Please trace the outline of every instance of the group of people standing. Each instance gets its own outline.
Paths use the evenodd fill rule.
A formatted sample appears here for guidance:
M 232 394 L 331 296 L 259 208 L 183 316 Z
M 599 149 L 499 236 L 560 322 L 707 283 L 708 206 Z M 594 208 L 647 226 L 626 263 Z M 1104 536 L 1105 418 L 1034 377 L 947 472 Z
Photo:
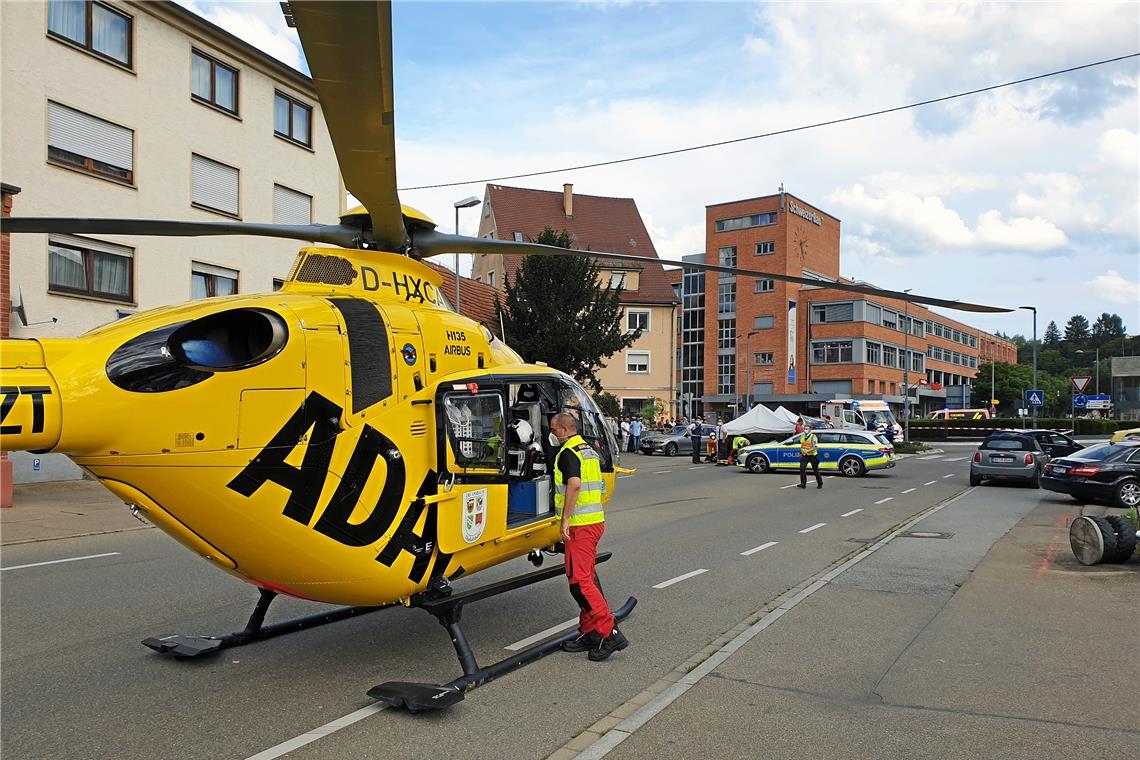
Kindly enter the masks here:
M 640 446 L 641 436 L 645 429 L 645 425 L 640 417 L 628 416 L 621 418 L 619 428 L 617 432 L 620 440 L 621 449 L 629 453 L 636 453 Z

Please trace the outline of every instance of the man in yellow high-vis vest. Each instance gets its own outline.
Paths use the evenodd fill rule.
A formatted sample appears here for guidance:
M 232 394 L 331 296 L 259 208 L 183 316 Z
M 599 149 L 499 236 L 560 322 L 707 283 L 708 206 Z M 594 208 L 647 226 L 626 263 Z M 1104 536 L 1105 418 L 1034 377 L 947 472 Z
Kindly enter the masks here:
M 628 641 L 618 629 L 598 583 L 595 568 L 596 549 L 605 529 L 603 503 L 605 485 L 602 477 L 600 456 L 579 434 L 578 419 L 566 412 L 555 415 L 550 421 L 551 432 L 560 445 L 554 463 L 555 504 L 565 548 L 565 567 L 571 593 L 580 608 L 579 636 L 562 644 L 563 650 L 570 652 L 588 651 L 589 660 L 600 661 L 628 646 Z
M 805 426 L 799 437 L 800 455 L 799 467 L 800 481 L 797 487 L 802 489 L 806 488 L 806 470 L 810 463 L 819 490 L 823 487 L 823 481 L 819 471 L 818 439 L 811 426 Z

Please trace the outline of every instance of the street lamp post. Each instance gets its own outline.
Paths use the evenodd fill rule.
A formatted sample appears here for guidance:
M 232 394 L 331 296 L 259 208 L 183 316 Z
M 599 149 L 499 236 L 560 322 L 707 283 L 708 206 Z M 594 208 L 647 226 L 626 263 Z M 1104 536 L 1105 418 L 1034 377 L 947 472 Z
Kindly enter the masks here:
M 904 432 L 903 441 L 909 441 L 910 397 L 909 380 L 909 368 L 910 364 L 909 347 L 909 336 L 911 329 L 911 325 L 909 315 L 909 300 L 904 302 L 904 353 L 903 357 L 904 363 L 903 392 L 904 390 Z M 903 293 L 909 293 L 912 289 L 905 289 Z
M 1036 331 L 1037 313 L 1036 307 L 1032 306 L 1019 306 L 1018 309 L 1023 310 L 1030 310 L 1033 314 L 1033 320 L 1032 371 L 1032 380 L 1034 389 L 1038 389 L 1037 380 L 1037 335 Z M 1032 406 L 1032 423 L 1034 428 L 1037 428 L 1037 406 Z
M 455 213 L 455 234 L 459 235 L 459 210 L 462 208 L 467 208 L 479 205 L 482 201 L 477 197 L 471 196 L 454 203 Z M 459 314 L 460 308 L 460 282 L 459 259 L 460 253 L 455 253 L 455 277 L 456 281 L 455 302 L 455 311 Z
M 751 354 L 750 342 L 753 335 L 758 334 L 759 330 L 754 330 L 746 334 L 745 349 L 745 360 L 747 363 L 747 388 L 746 399 L 747 405 L 745 411 L 750 411 L 753 405 L 753 393 L 754 387 L 752 381 L 752 367 L 754 363 L 754 358 Z

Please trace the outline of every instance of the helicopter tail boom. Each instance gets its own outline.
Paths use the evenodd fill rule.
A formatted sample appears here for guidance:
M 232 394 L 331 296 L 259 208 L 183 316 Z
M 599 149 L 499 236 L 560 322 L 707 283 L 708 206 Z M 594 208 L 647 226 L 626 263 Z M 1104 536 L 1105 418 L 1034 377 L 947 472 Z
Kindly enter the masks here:
M 7 451 L 44 451 L 52 449 L 59 441 L 62 431 L 62 405 L 57 383 L 48 368 L 42 345 L 36 340 L 2 340 L 0 344 L 0 433 L 0 449 Z

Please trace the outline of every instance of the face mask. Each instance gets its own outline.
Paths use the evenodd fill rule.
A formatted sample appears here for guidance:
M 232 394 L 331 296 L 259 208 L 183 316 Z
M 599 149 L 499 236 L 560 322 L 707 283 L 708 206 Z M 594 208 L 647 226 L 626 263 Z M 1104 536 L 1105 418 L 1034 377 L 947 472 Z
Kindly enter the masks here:
M 560 446 L 560 442 L 557 436 L 551 431 L 548 436 L 549 441 L 551 446 L 556 447 Z

